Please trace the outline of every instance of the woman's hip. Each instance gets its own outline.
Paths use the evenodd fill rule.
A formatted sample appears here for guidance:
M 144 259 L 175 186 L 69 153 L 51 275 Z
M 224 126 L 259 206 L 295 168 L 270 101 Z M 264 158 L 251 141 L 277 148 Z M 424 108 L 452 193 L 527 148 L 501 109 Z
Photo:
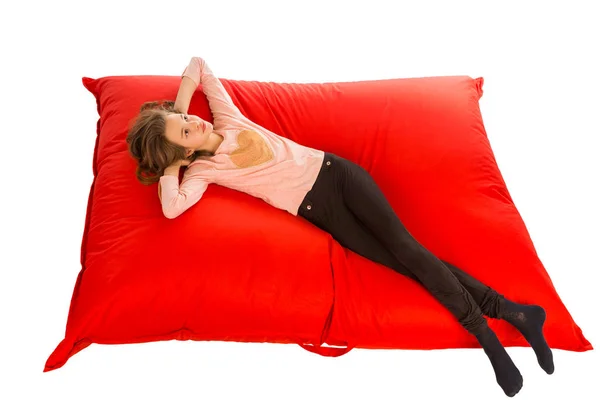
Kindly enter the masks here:
M 312 188 L 306 195 L 299 207 L 297 214 L 314 223 L 328 219 L 334 218 L 336 209 L 343 206 L 344 185 L 348 179 L 354 179 L 352 178 L 361 172 L 362 168 L 353 162 L 332 153 L 325 152 L 323 162 L 314 184 Z

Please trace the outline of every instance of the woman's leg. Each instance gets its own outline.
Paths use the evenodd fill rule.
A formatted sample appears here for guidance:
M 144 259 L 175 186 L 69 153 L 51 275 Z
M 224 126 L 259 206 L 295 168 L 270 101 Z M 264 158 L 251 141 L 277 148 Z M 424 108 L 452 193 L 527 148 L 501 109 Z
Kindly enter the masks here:
M 382 243 L 384 248 L 392 254 L 391 258 L 380 254 L 386 260 L 384 264 L 420 282 L 445 305 L 449 303 L 450 311 L 456 310 L 464 315 L 464 321 L 474 321 L 476 312 L 470 305 L 462 303 L 460 297 L 466 298 L 468 303 L 472 299 L 482 313 L 490 317 L 507 321 L 521 333 L 534 350 L 539 364 L 549 375 L 554 372 L 553 354 L 544 337 L 543 328 L 546 318 L 545 310 L 537 305 L 523 305 L 510 301 L 490 287 L 484 284 L 449 262 L 437 259 L 415 240 L 404 227 L 381 191 L 367 171 L 355 164 L 340 158 L 337 163 L 347 164 L 342 189 L 344 202 L 363 226 Z M 467 293 L 456 292 L 453 285 L 444 279 L 445 273 L 438 275 L 427 269 L 436 266 L 441 270 L 450 271 Z M 372 254 L 376 251 L 378 245 L 370 243 L 366 252 Z M 450 295 L 444 294 L 437 296 L 435 290 L 447 290 Z M 423 263 L 411 263 L 411 252 L 413 257 L 419 258 Z M 395 237 L 400 237 L 400 246 L 394 244 Z M 423 275 L 429 279 L 429 285 L 421 279 Z M 469 331 L 474 334 L 479 328 L 474 328 Z M 429 255 L 421 258 L 420 254 Z M 460 314 L 455 314 L 460 321 Z M 461 322 L 468 329 L 469 325 Z M 441 262 L 445 268 L 440 267 Z
M 480 332 L 482 328 L 487 327 L 487 323 L 476 301 L 447 266 L 413 237 L 403 224 L 396 214 L 380 189 L 368 172 L 358 165 L 345 160 L 340 162 L 346 171 L 341 177 L 342 181 L 340 182 L 343 199 L 346 206 L 350 211 L 394 257 L 396 264 L 401 266 L 412 273 L 421 284 L 449 310 L 453 313 L 459 322 L 472 334 Z
M 367 172 L 358 165 L 335 155 L 326 153 L 326 157 L 316 182 L 300 207 L 298 213 L 322 229 L 329 232 L 340 244 L 365 257 L 387 266 L 418 281 L 447 308 L 468 331 L 474 334 L 488 325 L 480 308 L 474 299 L 447 266 L 413 238 L 396 215 L 378 187 Z
M 452 273 L 466 290 L 473 298 L 483 314 L 491 318 L 502 319 L 508 322 L 519 330 L 534 350 L 539 364 L 549 375 L 554 372 L 553 354 L 543 335 L 543 326 L 546 316 L 544 309 L 536 305 L 524 305 L 512 302 L 496 291 L 454 265 L 444 260 L 440 260 Z M 399 262 L 379 241 L 374 239 L 374 234 L 351 212 L 343 204 L 337 206 L 340 217 L 336 224 L 334 238 L 339 241 L 345 241 L 346 246 L 363 256 L 390 268 L 421 283 L 416 275 Z
M 384 256 L 377 252 L 381 243 L 396 261 L 391 267 L 399 265 L 404 268 L 397 271 L 408 270 L 417 277 L 418 281 L 448 309 L 468 331 L 476 337 L 490 360 L 495 372 L 497 382 L 508 396 L 513 396 L 521 389 L 523 380 L 519 371 L 483 317 L 482 312 L 473 298 L 447 266 L 413 238 L 403 225 L 379 188 L 366 170 L 356 164 L 330 153 L 326 153 L 325 163 L 314 186 L 301 205 L 298 213 L 322 229 L 329 232 L 342 245 L 364 256 L 377 262 Z

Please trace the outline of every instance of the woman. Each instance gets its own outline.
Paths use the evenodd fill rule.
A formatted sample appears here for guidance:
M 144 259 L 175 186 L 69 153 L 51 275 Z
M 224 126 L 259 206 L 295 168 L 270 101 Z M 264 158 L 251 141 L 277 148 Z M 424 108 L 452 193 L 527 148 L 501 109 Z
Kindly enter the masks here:
M 138 162 L 137 177 L 144 185 L 159 181 L 159 195 L 166 218 L 175 218 L 199 201 L 209 184 L 214 183 L 247 193 L 260 198 L 273 206 L 305 219 L 327 232 L 344 247 L 418 281 L 453 314 L 466 330 L 475 336 L 488 356 L 495 372 L 497 381 L 507 395 L 512 397 L 521 389 L 523 378 L 483 315 L 506 320 L 518 329 L 532 346 L 542 368 L 550 375 L 554 370 L 553 358 L 542 332 L 546 314 L 542 307 L 535 305 L 523 305 L 512 302 L 451 264 L 440 260 L 420 244 L 406 229 L 369 173 L 358 165 L 334 154 L 300 145 L 274 133 L 246 118 L 234 104 L 227 92 L 202 58 L 193 56 L 183 75 L 175 103 L 145 103 L 127 137 L 130 153 Z M 201 82 L 213 116 L 214 125 L 196 116 L 187 114 L 191 97 Z M 178 178 L 180 166 L 187 166 L 181 185 Z

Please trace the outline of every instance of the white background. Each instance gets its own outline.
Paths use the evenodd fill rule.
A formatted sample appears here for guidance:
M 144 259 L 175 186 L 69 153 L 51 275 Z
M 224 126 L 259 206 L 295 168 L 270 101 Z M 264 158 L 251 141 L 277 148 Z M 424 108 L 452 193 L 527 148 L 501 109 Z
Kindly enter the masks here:
M 373 398 L 378 399 L 506 399 L 495 379 L 491 365 L 481 349 L 422 351 L 356 349 L 339 359 L 316 356 L 295 345 L 178 341 L 112 346 L 94 344 L 74 356 L 60 369 L 42 374 L 44 362 L 64 336 L 67 314 L 80 263 L 81 240 L 92 173 L 97 115 L 94 97 L 81 85 L 81 76 L 96 78 L 109 75 L 179 75 L 192 56 L 202 56 L 220 78 L 287 82 L 317 82 L 450 75 L 482 76 L 485 80 L 480 103 L 484 122 L 503 177 L 562 300 L 594 346 L 600 346 L 598 315 L 598 252 L 599 198 L 598 115 L 599 104 L 598 17 L 590 2 L 463 1 L 402 3 L 398 2 L 260 1 L 126 2 L 21 2 L 3 5 L 0 11 L 1 76 L 1 242 L 0 398 L 5 399 L 319 399 Z M 597 350 L 581 353 L 554 350 L 556 370 L 550 377 L 540 369 L 531 348 L 507 348 L 525 380 L 517 399 L 564 398 L 599 399 Z

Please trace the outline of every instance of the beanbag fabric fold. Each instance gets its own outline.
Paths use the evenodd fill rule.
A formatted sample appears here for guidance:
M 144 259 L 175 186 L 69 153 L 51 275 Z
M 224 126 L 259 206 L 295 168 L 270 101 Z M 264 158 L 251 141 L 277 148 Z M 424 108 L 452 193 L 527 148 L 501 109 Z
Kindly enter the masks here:
M 83 78 L 83 85 L 96 97 L 99 116 L 93 162 L 94 180 L 90 191 L 81 250 L 82 268 L 75 283 L 64 338 L 46 361 L 44 372 L 62 367 L 70 357 L 91 344 L 116 344 L 171 340 L 208 340 L 250 342 L 294 343 L 323 356 L 339 356 L 355 348 L 423 349 L 480 347 L 477 342 L 422 286 L 408 278 L 340 246 L 330 235 L 306 221 L 244 193 L 210 184 L 201 200 L 176 219 L 164 218 L 155 185 L 144 186 L 135 179 L 135 161 L 129 156 L 125 139 L 129 124 L 145 101 L 175 99 L 181 78 L 174 76 L 111 76 L 97 79 Z M 294 84 L 220 79 L 240 111 L 255 123 L 300 144 L 336 154 L 357 163 L 370 172 L 411 234 L 439 258 L 455 265 L 514 301 L 543 306 L 547 314 L 544 333 L 551 348 L 578 351 L 593 349 L 556 292 L 500 173 L 485 131 L 478 103 L 482 95 L 483 78 L 451 76 L 371 81 Z M 504 346 L 529 346 L 516 329 L 502 320 L 487 319 Z M 192 99 L 189 113 L 213 121 L 201 85 Z

